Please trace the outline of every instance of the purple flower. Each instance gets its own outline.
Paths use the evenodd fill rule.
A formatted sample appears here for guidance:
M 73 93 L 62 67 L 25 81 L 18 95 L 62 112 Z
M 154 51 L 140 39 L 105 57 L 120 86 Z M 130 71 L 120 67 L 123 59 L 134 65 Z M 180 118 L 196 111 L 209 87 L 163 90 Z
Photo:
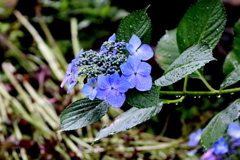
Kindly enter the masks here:
M 79 54 L 80 55 L 84 52 L 83 48 L 79 53 L 77 57 L 78 58 L 73 59 L 71 63 L 68 66 L 68 68 L 65 76 L 60 86 L 63 87 L 66 82 L 68 82 L 68 89 L 67 93 L 69 93 L 73 87 L 77 84 L 77 80 L 78 74 L 79 66 L 76 66 L 76 64 L 79 58 Z
M 240 138 L 240 127 L 238 122 L 232 122 L 234 123 L 230 123 L 228 127 L 227 133 L 233 138 Z
M 140 60 L 146 60 L 144 61 L 149 60 L 152 56 L 153 58 L 153 51 L 149 45 L 145 44 L 142 44 L 141 46 L 141 41 L 139 37 L 135 35 L 132 35 L 131 40 L 130 38 L 129 45 L 128 44 L 127 49 L 131 55 L 139 57 Z
M 140 91 L 147 91 L 151 89 L 152 85 L 152 79 L 150 75 L 151 70 L 151 66 L 147 63 L 145 62 L 141 62 L 138 58 L 133 56 L 129 56 L 127 63 L 125 63 L 120 66 L 123 76 L 124 77 L 128 80 L 130 84 L 130 88 L 134 88 L 135 87 Z
M 205 152 L 200 158 L 200 160 L 216 160 L 216 158 L 214 154 L 213 155 L 214 151 L 214 148 L 209 149 L 207 152 Z
M 90 97 L 88 98 L 91 100 L 92 100 L 96 97 L 98 85 L 97 83 L 97 79 L 95 78 L 90 78 L 92 79 L 88 79 L 86 84 L 83 86 L 82 90 L 82 94 L 83 94 Z
M 106 100 L 111 106 L 116 107 L 121 107 L 123 104 L 126 98 L 125 92 L 129 89 L 129 83 L 124 77 L 120 77 L 117 71 L 115 73 L 109 76 L 105 76 L 101 75 L 98 76 L 98 88 L 96 97 L 102 100 Z
M 199 129 L 195 132 L 190 134 L 189 138 L 190 138 L 188 142 L 188 146 L 192 147 L 198 145 L 201 137 L 202 129 Z
M 228 152 L 228 144 L 226 142 L 224 137 L 221 138 L 217 141 L 214 143 L 212 147 L 214 148 L 214 152 L 216 155 L 219 154 L 224 154 Z

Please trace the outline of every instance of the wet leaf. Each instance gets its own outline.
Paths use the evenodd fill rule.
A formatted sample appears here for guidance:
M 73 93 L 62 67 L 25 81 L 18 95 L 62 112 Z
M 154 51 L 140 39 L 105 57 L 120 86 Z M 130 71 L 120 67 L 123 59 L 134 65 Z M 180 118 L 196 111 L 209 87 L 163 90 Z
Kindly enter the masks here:
M 210 148 L 213 143 L 215 142 L 220 138 L 225 135 L 229 124 L 238 119 L 239 118 L 240 106 L 240 99 L 238 99 L 235 101 L 228 107 L 213 117 L 212 119 L 209 123 L 203 130 L 201 137 L 201 141 L 200 141 L 203 148 L 206 149 Z
M 223 67 L 223 72 L 226 76 L 227 75 L 235 69 L 240 65 L 240 18 L 236 24 L 235 23 L 234 29 L 235 37 L 234 39 L 232 51 L 228 54 L 224 62 Z
M 97 121 L 103 116 L 106 114 L 110 105 L 106 102 L 101 100 L 96 99 L 92 101 L 87 98 L 83 98 L 85 99 L 80 99 L 76 101 L 71 104 L 61 113 L 60 118 L 61 130 L 57 132 L 59 132 L 69 130 L 73 130 L 81 128 L 93 123 Z
M 141 92 L 136 90 L 131 90 L 131 91 L 127 93 L 127 100 L 128 104 L 134 107 L 139 108 L 146 108 L 158 105 L 159 101 L 159 95 L 158 91 L 157 86 L 153 85 L 150 91 Z
M 117 33 L 117 40 L 118 42 L 122 41 L 125 42 L 129 42 L 129 41 L 133 34 L 137 35 L 142 41 L 142 44 L 147 44 L 150 42 L 151 38 L 151 23 L 150 19 L 147 14 L 146 11 L 147 10 L 149 6 L 148 6 L 143 9 L 131 13 L 122 20 L 118 28 Z
M 179 54 L 176 38 L 176 29 L 172 30 L 166 31 L 166 33 L 159 41 L 156 48 L 155 54 L 156 60 L 162 69 L 165 70 L 179 57 L 180 53 Z
M 125 131 L 135 126 L 148 120 L 160 112 L 163 104 L 161 101 L 158 105 L 158 107 L 142 108 L 141 109 L 133 107 L 127 111 L 123 113 L 115 119 L 113 123 L 106 127 L 100 130 L 100 131 L 97 135 L 94 141 L 95 142 L 102 138 L 112 135 L 116 133 Z
M 169 67 L 164 73 L 163 76 L 156 80 L 155 83 L 158 86 L 167 86 L 172 84 L 183 78 L 188 75 L 192 73 L 203 66 L 210 61 L 215 60 L 212 56 L 211 48 L 207 45 L 200 43 L 189 48 L 180 55 Z
M 212 49 L 215 47 L 219 40 L 225 27 L 226 21 L 226 15 L 223 4 L 221 0 L 201 0 L 190 7 L 187 11 L 184 16 L 181 20 L 178 27 L 177 34 L 177 39 L 178 47 L 181 54 L 185 49 L 186 49 L 191 46 L 202 41 L 207 42 L 205 43 L 209 44 Z
M 238 65 L 238 67 L 234 70 L 226 77 L 221 85 L 222 90 L 223 89 L 238 82 L 240 79 L 240 65 Z

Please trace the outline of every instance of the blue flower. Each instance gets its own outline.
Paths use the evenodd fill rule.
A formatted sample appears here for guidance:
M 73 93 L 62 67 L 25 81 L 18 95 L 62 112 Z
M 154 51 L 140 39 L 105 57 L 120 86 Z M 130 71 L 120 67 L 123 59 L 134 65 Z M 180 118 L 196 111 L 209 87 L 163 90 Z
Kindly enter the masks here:
M 198 145 L 201 137 L 202 129 L 199 129 L 195 132 L 190 134 L 189 138 L 190 138 L 188 142 L 188 146 L 192 147 Z
M 108 42 L 115 42 L 116 40 L 116 34 L 114 33 L 108 40 Z
M 73 87 L 77 84 L 78 81 L 77 81 L 79 66 L 76 66 L 77 63 L 79 59 L 79 55 L 80 55 L 84 52 L 83 48 L 78 55 L 77 58 L 73 59 L 71 63 L 68 66 L 68 68 L 65 76 L 60 86 L 63 87 L 66 82 L 68 82 L 68 89 L 67 93 L 69 93 Z
M 240 127 L 238 122 L 232 122 L 234 123 L 230 123 L 228 127 L 227 133 L 233 138 L 240 138 Z
M 216 155 L 219 154 L 224 154 L 228 152 L 228 144 L 226 142 L 224 137 L 221 138 L 217 141 L 214 143 L 212 147 L 214 148 L 214 152 Z
M 135 35 L 133 35 L 130 40 L 129 42 L 129 46 L 128 44 L 127 49 L 131 55 L 139 57 L 139 59 L 143 60 L 145 61 L 150 59 L 154 55 L 153 51 L 149 45 L 145 44 L 142 44 L 141 46 L 141 41 L 139 37 Z
M 129 89 L 129 83 L 124 77 L 120 77 L 117 71 L 115 73 L 109 76 L 105 76 L 101 75 L 98 76 L 98 88 L 96 97 L 99 99 L 104 100 L 106 100 L 111 106 L 116 107 L 121 107 L 123 104 L 126 98 L 125 92 Z
M 86 84 L 83 86 L 82 90 L 82 94 L 87 95 L 85 96 L 89 96 L 89 99 L 92 100 L 96 97 L 98 85 L 97 80 L 96 78 L 90 78 L 92 79 L 88 79 Z
M 125 63 L 120 66 L 123 76 L 124 77 L 128 80 L 130 84 L 130 88 L 132 88 L 136 87 L 139 91 L 147 91 L 151 89 L 152 85 L 152 78 L 150 75 L 151 70 L 151 66 L 147 63 L 145 62 L 141 62 L 138 58 L 133 56 L 129 56 L 127 63 Z

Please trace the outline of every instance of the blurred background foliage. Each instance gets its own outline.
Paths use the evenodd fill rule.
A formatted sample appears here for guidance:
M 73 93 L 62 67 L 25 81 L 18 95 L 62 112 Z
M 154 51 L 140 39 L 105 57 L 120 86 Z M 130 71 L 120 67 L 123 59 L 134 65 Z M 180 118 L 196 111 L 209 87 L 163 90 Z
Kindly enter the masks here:
M 111 123 L 114 118 L 128 108 L 126 106 L 120 109 L 110 108 L 108 115 L 104 116 L 99 122 L 78 130 L 55 134 L 59 129 L 59 115 L 70 103 L 82 97 L 79 89 L 82 84 L 77 85 L 72 93 L 66 94 L 66 88 L 59 87 L 67 68 L 67 64 L 75 57 L 81 48 L 97 50 L 105 40 L 116 31 L 121 19 L 131 12 L 145 7 L 150 4 L 148 12 L 153 28 L 151 45 L 154 51 L 158 41 L 165 34 L 165 30 L 175 29 L 186 10 L 196 0 L 155 1 L 157 0 L 143 1 L 110 0 L 10 0 L 0 0 L 0 130 L 0 159 L 11 160 L 44 159 L 48 160 L 59 159 L 84 159 L 88 160 L 97 159 L 111 160 L 120 159 L 152 159 L 157 160 L 200 159 L 196 156 L 189 158 L 186 154 L 191 148 L 187 147 L 188 135 L 199 128 L 203 128 L 213 116 L 237 98 L 239 94 L 231 94 L 220 97 L 187 97 L 183 103 L 165 105 L 159 115 L 144 123 L 124 133 L 120 133 L 108 138 L 102 139 L 98 144 L 91 144 L 98 131 L 103 127 Z M 223 80 L 224 76 L 221 70 L 224 59 L 231 49 L 234 34 L 232 28 L 234 24 L 240 17 L 240 4 L 233 0 L 224 0 L 228 19 L 226 28 L 220 41 L 214 52 L 214 57 L 219 60 L 206 65 L 205 74 L 210 84 L 217 88 Z M 152 77 L 158 77 L 164 72 L 154 58 L 149 61 L 153 68 Z M 192 79 L 189 83 L 188 90 L 202 90 L 206 87 L 197 79 Z M 173 90 L 182 90 L 182 80 L 166 89 Z M 175 99 L 175 96 L 168 96 L 169 99 Z

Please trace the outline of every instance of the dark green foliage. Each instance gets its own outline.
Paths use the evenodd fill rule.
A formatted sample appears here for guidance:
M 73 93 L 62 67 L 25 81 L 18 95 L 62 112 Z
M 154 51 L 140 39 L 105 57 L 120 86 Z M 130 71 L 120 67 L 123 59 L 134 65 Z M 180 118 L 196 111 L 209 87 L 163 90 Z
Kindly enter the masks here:
M 129 41 L 133 34 L 137 35 L 142 41 L 142 44 L 147 44 L 150 42 L 151 38 L 151 23 L 150 19 L 147 14 L 146 11 L 147 10 L 149 6 L 147 6 L 147 7 L 141 10 L 136 11 L 130 14 L 123 19 L 120 24 L 117 31 L 117 41 L 119 42 L 123 41 L 124 42 L 129 42 Z
M 127 93 L 127 101 L 129 104 L 130 105 L 137 108 L 146 108 L 158 105 L 159 101 L 159 95 L 158 91 L 157 86 L 153 85 L 150 91 L 141 92 L 136 90 L 132 90 Z

